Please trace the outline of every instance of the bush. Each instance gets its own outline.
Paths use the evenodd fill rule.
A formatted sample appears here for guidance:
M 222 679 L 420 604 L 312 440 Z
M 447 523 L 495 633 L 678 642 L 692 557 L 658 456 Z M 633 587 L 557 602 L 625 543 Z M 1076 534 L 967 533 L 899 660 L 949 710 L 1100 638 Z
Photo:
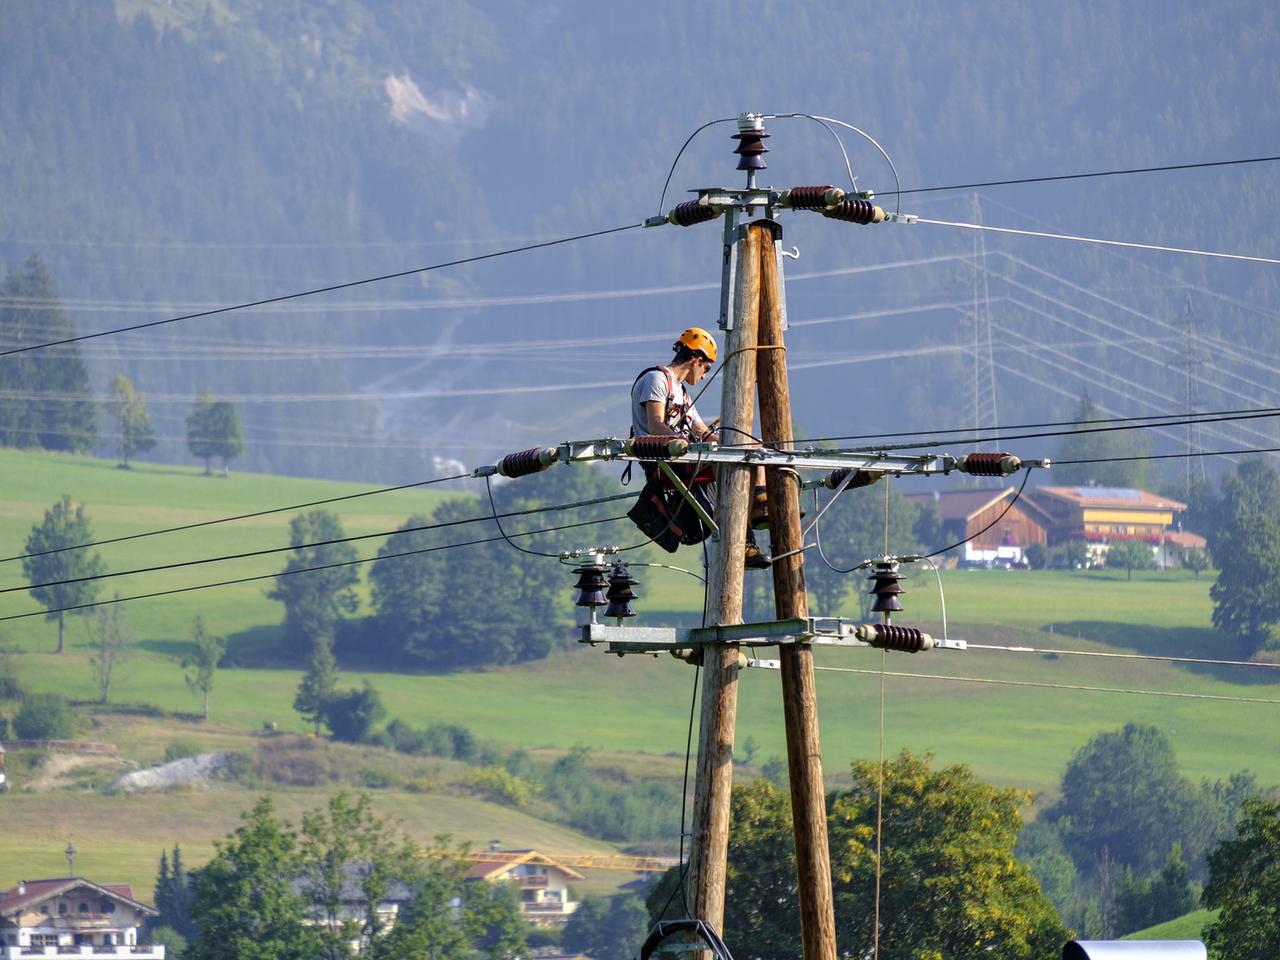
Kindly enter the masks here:
M 490 766 L 474 770 L 468 774 L 465 781 L 470 788 L 480 796 L 491 801 L 517 807 L 525 806 L 537 790 L 538 786 L 512 774 L 502 767 Z
M 339 694 L 330 698 L 322 707 L 322 719 L 336 740 L 357 743 L 367 740 L 375 724 L 385 715 L 386 711 L 379 694 L 369 681 L 365 680 L 362 688 L 349 690 L 346 694 Z
M 426 752 L 426 736 L 424 732 L 416 730 L 403 720 L 396 718 L 387 725 L 385 732 L 393 748 L 399 752 L 409 754 L 421 754 Z
M 56 693 L 29 695 L 12 721 L 18 739 L 43 740 L 71 739 L 73 731 L 73 715 L 65 697 Z
M 468 728 L 457 724 L 441 723 L 432 723 L 426 729 L 424 735 L 424 751 L 430 755 L 459 760 L 470 763 L 476 760 L 480 752 L 479 741 Z
M 1027 547 L 1025 551 L 1025 560 L 1032 569 L 1043 569 L 1048 566 L 1049 560 L 1049 549 L 1042 544 L 1036 543 Z
M 15 676 L 9 675 L 0 675 L 0 699 L 19 700 L 23 699 L 26 693 L 25 689 Z
M 173 740 L 166 745 L 163 758 L 166 763 L 198 755 L 202 752 L 197 744 L 190 740 L 185 739 Z

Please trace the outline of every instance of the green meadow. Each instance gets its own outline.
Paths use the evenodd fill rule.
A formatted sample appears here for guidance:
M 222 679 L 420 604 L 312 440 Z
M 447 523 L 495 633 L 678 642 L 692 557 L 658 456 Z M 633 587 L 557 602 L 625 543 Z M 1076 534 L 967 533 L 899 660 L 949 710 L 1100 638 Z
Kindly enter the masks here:
M 1249 768 L 1266 784 L 1280 783 L 1280 669 L 1172 663 L 1133 656 L 1232 657 L 1210 626 L 1209 575 L 1099 571 L 942 571 L 912 567 L 901 622 L 941 636 L 944 600 L 948 636 L 972 644 L 971 649 L 888 655 L 867 649 L 819 649 L 816 654 L 824 762 L 831 784 L 845 780 L 849 759 L 877 755 L 883 696 L 884 750 L 934 751 L 939 762 L 969 763 L 983 779 L 1052 797 L 1066 761 L 1092 735 L 1136 720 L 1166 730 L 1188 777 L 1216 779 Z M 667 656 L 618 658 L 575 642 L 571 577 L 565 571 L 564 647 L 544 661 L 478 672 L 437 675 L 343 671 L 342 686 L 372 680 L 392 715 L 418 726 L 437 720 L 463 724 L 483 738 L 551 756 L 579 745 L 623 770 L 680 778 L 696 670 Z M 112 684 L 113 711 L 94 711 L 84 738 L 115 742 L 125 757 L 142 765 L 159 761 L 173 740 L 193 741 L 210 749 L 254 750 L 266 723 L 286 732 L 306 732 L 291 706 L 299 670 L 235 667 L 217 673 L 209 723 L 200 722 L 181 667 L 195 616 L 229 639 L 230 660 L 268 664 L 284 609 L 266 595 L 285 553 L 108 579 L 101 593 L 142 594 L 258 575 L 267 579 L 132 601 L 125 605 L 135 647 Z M 362 492 L 361 485 L 237 474 L 204 478 L 197 468 L 141 464 L 127 472 L 102 459 L 0 451 L 0 558 L 20 554 L 27 532 L 62 492 L 84 505 L 99 539 Z M 249 790 L 107 798 L 82 781 L 55 792 L 0 796 L 0 885 L 57 868 L 67 834 L 91 857 L 105 856 L 145 891 L 161 846 L 179 841 L 199 863 L 252 800 Z M 471 798 L 393 789 L 377 791 L 379 803 L 427 839 L 441 830 L 478 843 L 499 837 L 507 847 L 542 846 L 567 853 L 607 846 L 528 815 Z M 118 570 L 286 546 L 290 511 L 99 548 L 109 570 Z M 57 628 L 40 616 L 0 621 L 22 682 L 35 691 L 57 690 L 86 705 L 97 699 L 84 622 L 69 618 L 67 653 L 53 654 Z M 741 675 L 737 741 L 745 775 L 785 749 L 778 672 L 751 668 Z M 361 557 L 373 556 L 387 532 L 466 487 L 445 484 L 331 503 L 347 533 L 373 535 L 358 546 Z M 690 621 L 702 605 L 698 581 L 672 571 L 637 566 L 639 625 Z M 0 618 L 41 610 L 23 589 L 0 594 Z M 322 802 L 323 790 L 280 792 L 291 813 Z M 0 562 L 0 589 L 24 586 L 20 562 Z M 695 569 L 701 556 L 690 548 L 665 561 Z M 978 644 L 1035 648 L 1033 652 L 979 649 Z M 857 615 L 853 600 L 845 610 L 814 613 Z

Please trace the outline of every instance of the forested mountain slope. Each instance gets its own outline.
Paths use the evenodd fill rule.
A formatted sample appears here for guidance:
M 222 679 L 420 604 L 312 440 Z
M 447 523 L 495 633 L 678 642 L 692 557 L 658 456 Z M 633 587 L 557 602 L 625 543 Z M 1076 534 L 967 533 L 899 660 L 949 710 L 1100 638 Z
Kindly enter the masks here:
M 38 253 L 81 332 L 160 319 L 627 224 L 652 214 L 678 147 L 699 124 L 746 110 L 824 114 L 857 124 L 887 148 L 905 188 L 1276 154 L 1277 11 L 1257 3 L 1066 4 L 1053 13 L 1013 1 L 974 8 L 912 0 L 891 7 L 820 2 L 745 10 L 729 2 L 635 8 L 587 3 L 246 0 L 103 0 L 74 6 L 13 4 L 1 31 L 0 261 L 15 265 Z M 636 231 L 84 343 L 96 395 L 121 371 L 148 395 L 162 458 L 183 458 L 183 420 L 200 388 L 237 401 L 246 420 L 245 466 L 287 472 L 402 479 L 437 469 L 433 456 L 479 463 L 526 444 L 623 431 L 626 386 L 639 368 L 661 359 L 679 327 L 715 318 L 719 229 Z M 1200 410 L 1272 405 L 1280 354 L 1275 267 L 926 226 L 853 227 L 795 215 L 785 225 L 802 258 L 787 264 L 796 418 L 811 437 L 985 423 L 972 385 L 992 382 L 1001 422 L 1063 417 L 1086 388 L 1106 412 L 1133 415 L 1181 411 L 1194 385 Z M 1274 256 L 1280 185 L 1276 164 L 905 196 L 901 207 L 926 217 Z M 808 120 L 773 120 L 766 180 L 778 186 L 847 180 L 835 141 Z M 673 174 L 665 207 L 696 185 L 739 182 L 725 124 L 695 138 Z M 859 186 L 891 192 L 894 180 L 881 155 L 852 133 L 846 140 Z M 1205 447 L 1275 446 L 1272 427 L 1206 430 Z M 973 316 L 991 316 L 990 363 L 982 331 Z M 1184 439 L 1174 431 L 1156 440 L 1174 450 Z

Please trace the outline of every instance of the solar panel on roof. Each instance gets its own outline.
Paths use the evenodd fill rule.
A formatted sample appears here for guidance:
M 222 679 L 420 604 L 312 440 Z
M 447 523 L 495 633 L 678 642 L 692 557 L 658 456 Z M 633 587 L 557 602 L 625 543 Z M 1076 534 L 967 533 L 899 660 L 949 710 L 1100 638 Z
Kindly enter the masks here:
M 1075 489 L 1076 494 L 1082 498 L 1136 501 L 1141 500 L 1142 496 L 1141 491 L 1131 488 L 1082 486 Z

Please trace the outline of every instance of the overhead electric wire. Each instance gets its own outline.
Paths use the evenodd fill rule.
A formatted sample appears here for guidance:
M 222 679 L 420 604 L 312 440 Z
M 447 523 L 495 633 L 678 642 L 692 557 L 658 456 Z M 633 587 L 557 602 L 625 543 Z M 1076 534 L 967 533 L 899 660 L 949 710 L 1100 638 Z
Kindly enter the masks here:
M 899 672 L 886 672 L 887 676 L 906 678 L 1019 686 L 1047 689 L 1153 696 L 1203 700 L 1280 705 L 1280 700 L 1259 698 L 1136 689 L 1132 688 L 1114 688 L 1072 684 L 1067 684 L 947 675 L 922 674 Z M 815 670 L 876 676 L 881 675 L 879 670 L 825 666 L 814 666 Z
M 1214 659 L 1143 654 L 1090 651 L 1055 648 L 1037 648 L 1028 646 L 987 644 L 966 641 L 966 649 L 1002 652 L 1027 653 L 1046 655 L 1059 655 L 1193 664 L 1253 667 L 1280 669 L 1280 663 L 1256 661 Z
M 344 567 L 441 551 L 455 548 L 501 541 L 503 537 L 489 537 L 371 557 L 263 574 L 124 597 L 117 596 L 111 599 L 14 615 L 0 616 L 0 622 L 29 618 L 35 616 L 45 616 L 136 600 L 145 599 L 275 578 L 279 577 Z M 625 515 L 597 520 L 584 521 L 513 534 L 512 537 L 522 537 L 618 521 L 626 519 Z
M 625 493 L 585 500 L 493 514 L 401 528 L 394 530 L 336 538 L 295 545 L 266 548 L 234 554 L 162 564 L 126 570 L 11 587 L 0 588 L 0 594 L 33 590 L 38 588 L 101 580 L 144 573 L 151 573 L 224 561 L 246 559 L 261 556 L 392 536 L 454 527 L 468 524 L 518 516 L 557 512 L 632 498 L 634 494 Z
M 1224 450 L 1183 452 L 1172 454 L 1154 454 L 1119 457 L 1054 460 L 1054 464 L 1076 464 L 1116 462 L 1143 461 L 1218 456 L 1230 457 L 1249 454 L 1272 453 L 1280 453 L 1280 447 L 1250 447 Z
M 0 358 L 16 354 L 142 329 L 241 310 L 420 274 L 449 267 L 457 266 L 607 235 L 642 227 L 642 222 L 531 244 L 382 275 L 355 280 L 218 308 L 51 341 L 0 351 Z
M 877 191 L 879 197 L 893 193 L 901 195 L 917 194 L 988 187 L 1077 180 L 1081 179 L 1220 167 L 1280 161 L 1280 156 L 1266 156 L 1262 157 L 1119 169 L 1085 173 L 1053 175 L 918 188 L 890 191 Z
M 470 472 L 451 476 L 374 489 L 356 493 L 306 502 L 176 526 L 56 548 L 48 550 L 0 558 L 0 563 L 8 562 L 86 548 L 111 544 L 252 518 L 382 494 L 471 477 Z
M 1239 254 L 1128 241 L 1122 241 L 1042 231 L 1035 231 L 980 224 L 938 220 L 920 217 L 915 221 L 920 224 L 933 225 L 1014 235 L 1064 240 L 1101 245 L 1193 255 L 1212 258 L 1280 265 L 1280 259 L 1253 255 Z

